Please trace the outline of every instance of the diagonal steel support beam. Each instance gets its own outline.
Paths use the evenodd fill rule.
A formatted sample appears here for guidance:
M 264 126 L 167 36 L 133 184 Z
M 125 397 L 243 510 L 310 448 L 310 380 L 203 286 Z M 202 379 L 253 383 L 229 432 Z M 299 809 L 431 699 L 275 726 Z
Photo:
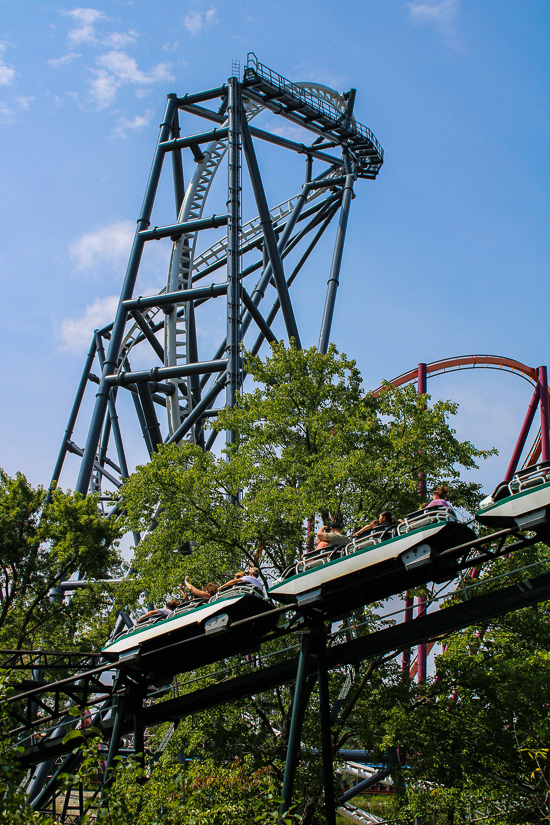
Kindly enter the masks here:
M 126 324 L 127 312 L 122 303 L 132 297 L 145 242 L 140 233 L 148 228 L 160 177 L 165 153 L 158 145 L 169 137 L 175 112 L 177 107 L 177 95 L 171 94 L 168 99 L 164 117 L 143 202 L 141 213 L 137 223 L 136 233 L 119 301 L 101 381 L 96 397 L 96 401 L 75 490 L 83 495 L 87 493 L 98 444 L 108 403 L 110 389 L 104 377 L 115 371 Z
M 339 277 L 350 206 L 353 193 L 353 186 L 354 178 L 353 174 L 348 174 L 346 178 L 338 228 L 336 238 L 330 276 L 328 283 L 325 306 L 321 327 L 318 348 L 321 353 L 326 354 L 328 348 L 337 290 L 339 285 Z
M 149 325 L 139 310 L 138 309 L 130 311 L 132 316 L 157 355 L 164 365 L 164 349 L 153 333 Z
M 240 315 L 242 294 L 240 238 L 241 230 L 241 134 L 242 126 L 246 121 L 242 111 L 241 85 L 238 79 L 233 77 L 228 80 L 229 87 L 228 110 L 229 127 L 228 156 L 228 205 L 229 217 L 227 241 L 227 335 L 226 342 L 227 364 L 226 403 L 229 408 L 235 406 L 237 393 L 242 383 L 242 372 L 240 348 L 242 337 L 242 325 Z M 236 436 L 234 431 L 227 431 L 227 445 L 235 444 Z
M 268 254 L 281 304 L 281 309 L 289 341 L 293 340 L 296 347 L 301 348 L 301 343 L 287 286 L 280 253 L 278 247 L 261 178 L 256 156 L 249 129 L 247 119 L 242 117 L 242 133 L 243 145 L 249 173 Z

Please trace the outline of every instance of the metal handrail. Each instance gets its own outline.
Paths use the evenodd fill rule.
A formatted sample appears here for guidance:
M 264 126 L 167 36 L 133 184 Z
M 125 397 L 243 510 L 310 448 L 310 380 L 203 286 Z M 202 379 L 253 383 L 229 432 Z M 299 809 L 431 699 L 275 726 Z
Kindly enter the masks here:
M 249 52 L 247 56 L 247 63 L 244 76 L 247 80 L 247 73 L 253 74 L 265 80 L 271 85 L 300 100 L 335 121 L 343 124 L 351 131 L 360 135 L 371 143 L 382 161 L 383 159 L 383 149 L 370 129 L 358 122 L 352 117 L 340 111 L 332 104 L 289 80 L 260 62 L 253 52 Z

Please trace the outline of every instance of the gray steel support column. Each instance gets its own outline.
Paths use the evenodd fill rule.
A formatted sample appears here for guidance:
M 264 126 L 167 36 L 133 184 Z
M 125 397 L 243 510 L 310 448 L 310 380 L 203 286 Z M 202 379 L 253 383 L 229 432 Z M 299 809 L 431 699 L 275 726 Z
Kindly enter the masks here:
M 310 632 L 305 632 L 302 637 L 302 641 L 293 701 L 292 710 L 282 791 L 281 795 L 283 800 L 280 807 L 280 817 L 288 810 L 291 804 L 294 781 L 298 761 L 304 712 L 304 698 L 309 660 L 310 660 L 312 639 Z
M 119 699 L 115 710 L 115 717 L 109 744 L 109 749 L 103 776 L 103 785 L 107 787 L 110 783 L 109 772 L 112 766 L 114 759 L 118 752 L 119 748 L 119 743 L 122 726 L 124 720 L 127 701 L 127 696 L 125 692 Z
M 114 439 L 122 477 L 127 478 L 129 474 L 123 445 L 118 416 L 116 409 L 116 397 L 118 389 L 116 387 L 111 389 L 109 396 L 108 406 L 109 422 L 112 429 Z M 95 339 L 99 362 L 102 370 L 104 365 L 104 349 L 102 336 L 96 330 Z
M 153 451 L 154 451 L 149 432 L 146 423 L 144 414 L 138 394 L 132 392 L 131 394 L 135 409 L 147 450 L 149 455 L 152 455 Z
M 319 633 L 315 640 L 315 645 L 317 654 L 318 670 L 319 705 L 321 728 L 321 746 L 323 769 L 323 777 L 325 800 L 325 816 L 327 825 L 336 825 L 333 761 L 332 754 L 330 699 L 329 694 L 326 649 L 326 637 L 325 633 Z
M 224 372 L 214 383 L 210 389 L 203 396 L 200 402 L 184 420 L 180 426 L 165 443 L 169 444 L 174 443 L 179 443 L 214 402 L 219 393 L 222 391 L 225 385 L 226 373 Z
M 109 400 L 109 415 L 116 449 L 122 478 L 127 478 L 129 475 L 122 439 L 118 415 L 116 409 L 116 397 L 118 390 L 117 388 L 112 388 L 111 392 L 111 396 Z
M 53 473 L 46 502 L 47 504 L 51 502 L 51 492 L 54 484 L 58 482 L 67 452 L 67 447 L 68 443 L 71 439 L 83 396 L 87 385 L 88 379 L 96 352 L 96 339 L 94 334 L 87 357 L 73 406 L 71 411 L 58 457 Z
M 282 263 L 265 194 L 247 121 L 243 116 L 242 121 L 242 131 L 243 145 L 251 183 L 253 189 L 267 249 L 275 281 L 281 304 L 281 308 L 289 341 L 293 339 L 296 346 L 301 349 L 301 343 L 287 286 Z
M 199 359 L 196 329 L 194 300 L 190 300 L 186 305 L 187 313 L 187 343 L 188 361 L 191 363 L 198 363 Z M 199 374 L 193 373 L 190 377 L 190 387 L 193 409 L 200 403 L 202 395 Z M 204 444 L 204 435 L 201 427 L 198 427 L 195 437 L 196 443 L 200 445 Z
M 242 116 L 241 86 L 238 78 L 233 77 L 228 80 L 229 91 L 228 104 L 229 136 L 228 141 L 228 193 L 227 208 L 229 216 L 227 248 L 227 360 L 226 406 L 231 407 L 235 406 L 237 393 L 242 382 L 240 345 L 242 338 L 242 327 L 240 317 L 241 301 L 240 256 L 241 208 L 241 125 L 247 119 Z M 227 431 L 226 445 L 234 445 L 236 438 L 235 431 Z
M 172 162 L 174 189 L 176 212 L 176 217 L 178 218 L 185 194 L 185 190 L 183 164 L 182 158 L 181 149 L 176 149 L 172 151 Z M 179 115 L 177 107 L 174 112 L 171 131 L 174 139 L 178 139 L 180 136 Z
M 326 354 L 328 348 L 335 303 L 343 252 L 346 231 L 353 190 L 354 174 L 348 174 L 346 178 L 338 228 L 336 237 L 330 276 L 328 283 L 324 312 L 322 321 L 318 348 L 321 353 Z
M 163 441 L 150 388 L 147 382 L 137 382 L 138 393 L 145 418 L 145 422 L 152 446 L 155 452 L 159 444 Z
M 139 233 L 148 228 L 164 159 L 165 151 L 158 145 L 169 138 L 174 115 L 177 105 L 177 95 L 171 94 L 168 98 L 164 119 L 160 129 L 160 133 L 147 186 L 140 216 L 137 222 L 136 232 L 116 315 L 101 381 L 96 397 L 96 401 L 75 490 L 86 496 L 91 476 L 97 448 L 109 398 L 109 387 L 105 380 L 105 376 L 115 371 L 126 324 L 127 312 L 122 303 L 132 297 L 143 250 L 144 242 Z

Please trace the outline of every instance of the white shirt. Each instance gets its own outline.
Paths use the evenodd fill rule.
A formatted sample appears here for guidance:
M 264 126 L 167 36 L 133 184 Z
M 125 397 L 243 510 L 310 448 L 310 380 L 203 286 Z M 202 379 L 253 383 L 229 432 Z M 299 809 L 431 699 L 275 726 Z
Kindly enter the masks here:
M 266 592 L 263 583 L 260 579 L 253 576 L 247 574 L 247 575 L 241 577 L 239 581 L 250 583 L 257 586 L 261 589 L 263 596 L 266 597 Z

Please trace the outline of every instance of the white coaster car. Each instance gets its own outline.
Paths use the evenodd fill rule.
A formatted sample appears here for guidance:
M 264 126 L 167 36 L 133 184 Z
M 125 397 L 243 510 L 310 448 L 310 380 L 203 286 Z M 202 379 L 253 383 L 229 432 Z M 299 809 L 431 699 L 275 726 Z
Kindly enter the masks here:
M 105 645 L 102 652 L 105 657 L 144 671 L 158 678 L 159 674 L 184 672 L 245 650 L 256 645 L 261 637 L 277 624 L 277 615 L 262 616 L 273 608 L 273 604 L 265 598 L 260 588 L 248 582 L 219 589 L 217 594 L 208 600 L 195 599 L 180 606 L 165 618 L 152 618 L 123 631 Z M 232 622 L 253 617 L 257 618 L 232 630 Z
M 365 536 L 354 540 L 342 547 L 326 549 L 317 554 L 310 553 L 287 569 L 282 576 L 269 590 L 269 596 L 278 601 L 303 605 L 318 603 L 329 615 L 341 615 L 369 602 L 401 591 L 433 579 L 442 581 L 453 577 L 457 563 L 447 558 L 438 564 L 438 557 L 442 551 L 474 539 L 475 535 L 471 529 L 460 522 L 456 513 L 451 507 L 429 507 L 411 514 L 399 524 L 375 529 Z
M 492 494 L 483 500 L 480 505 L 480 509 L 476 514 L 476 518 L 481 524 L 494 528 L 518 527 L 522 529 L 539 529 L 548 523 L 548 508 L 550 504 L 550 460 L 519 471 L 515 474 L 510 482 L 501 482 Z

